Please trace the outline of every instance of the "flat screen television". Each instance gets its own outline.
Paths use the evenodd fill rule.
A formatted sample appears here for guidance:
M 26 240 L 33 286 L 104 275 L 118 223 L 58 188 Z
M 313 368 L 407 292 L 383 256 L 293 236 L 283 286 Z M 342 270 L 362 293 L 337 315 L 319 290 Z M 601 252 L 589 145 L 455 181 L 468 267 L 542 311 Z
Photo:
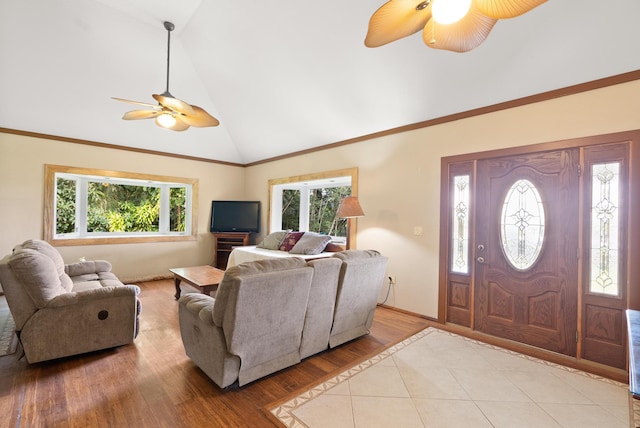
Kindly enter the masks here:
M 245 232 L 258 233 L 260 228 L 260 201 L 231 201 L 213 200 L 211 208 L 211 215 L 210 232 Z

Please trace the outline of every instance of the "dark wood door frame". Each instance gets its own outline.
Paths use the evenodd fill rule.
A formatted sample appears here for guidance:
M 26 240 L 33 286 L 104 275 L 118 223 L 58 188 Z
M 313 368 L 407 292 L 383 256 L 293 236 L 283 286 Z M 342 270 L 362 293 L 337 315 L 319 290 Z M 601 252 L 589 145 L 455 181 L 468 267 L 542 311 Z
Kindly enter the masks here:
M 466 328 L 470 336 L 476 336 L 473 327 L 473 313 L 463 314 L 462 318 L 469 317 L 468 326 L 457 322 L 452 322 L 450 299 L 455 298 L 461 301 L 468 300 L 473 302 L 473 292 L 472 287 L 465 288 L 464 281 L 460 282 L 460 291 L 457 296 L 450 296 L 448 292 L 448 281 L 452 280 L 448 270 L 450 256 L 448 241 L 450 234 L 449 208 L 451 201 L 451 184 L 449 180 L 451 168 L 466 162 L 473 172 L 477 160 L 506 156 L 571 148 L 587 147 L 606 144 L 629 143 L 629 173 L 628 206 L 626 212 L 630 220 L 627 227 L 629 238 L 626 245 L 629 262 L 626 269 L 627 281 L 627 289 L 626 304 L 628 308 L 640 310 L 640 221 L 633 221 L 640 218 L 640 130 L 623 132 L 571 139 L 518 147 L 480 152 L 442 158 L 441 163 L 440 239 L 439 281 L 438 321 L 443 324 L 450 324 L 463 334 Z M 469 282 L 473 283 L 475 274 L 472 263 L 471 271 L 468 276 Z M 473 228 L 476 219 L 472 217 L 470 220 Z M 475 248 L 475 242 L 470 242 L 470 248 Z M 580 329 L 582 313 L 578 322 Z M 475 258 L 473 252 L 469 258 Z M 464 325 L 461 329 L 456 325 Z M 581 358 L 579 353 L 577 360 Z

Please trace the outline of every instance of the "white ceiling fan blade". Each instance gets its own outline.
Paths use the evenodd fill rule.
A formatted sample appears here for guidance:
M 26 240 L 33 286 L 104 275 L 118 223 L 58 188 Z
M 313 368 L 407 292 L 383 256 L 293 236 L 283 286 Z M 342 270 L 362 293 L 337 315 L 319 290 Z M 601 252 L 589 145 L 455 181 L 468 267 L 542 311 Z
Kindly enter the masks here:
M 140 105 L 155 108 L 161 109 L 162 107 L 158 105 L 154 104 L 147 103 L 135 101 L 130 100 L 121 98 L 114 97 L 110 97 L 115 100 L 132 104 Z
M 147 119 L 156 117 L 162 113 L 162 110 L 135 110 L 127 112 L 123 115 L 122 119 L 127 120 L 132 120 Z

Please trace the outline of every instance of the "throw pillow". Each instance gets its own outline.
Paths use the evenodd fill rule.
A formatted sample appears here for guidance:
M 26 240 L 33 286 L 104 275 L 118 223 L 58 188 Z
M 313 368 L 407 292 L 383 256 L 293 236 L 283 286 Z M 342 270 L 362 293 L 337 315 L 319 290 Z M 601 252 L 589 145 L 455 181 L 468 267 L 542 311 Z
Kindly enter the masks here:
M 278 249 L 282 251 L 289 252 L 295 245 L 298 241 L 306 232 L 288 232 L 282 241 Z
M 256 246 L 257 248 L 261 248 L 273 250 L 278 250 L 282 241 L 287 234 L 287 231 L 278 231 L 270 234 L 265 237 L 263 241 Z
M 326 252 L 340 252 L 345 250 L 345 248 L 337 244 L 336 244 L 329 242 L 326 246 L 324 250 Z
M 325 248 L 327 244 L 331 241 L 331 237 L 327 235 L 322 235 L 315 233 L 308 232 L 303 235 L 289 252 L 293 254 L 297 254 L 312 255 L 320 254 Z

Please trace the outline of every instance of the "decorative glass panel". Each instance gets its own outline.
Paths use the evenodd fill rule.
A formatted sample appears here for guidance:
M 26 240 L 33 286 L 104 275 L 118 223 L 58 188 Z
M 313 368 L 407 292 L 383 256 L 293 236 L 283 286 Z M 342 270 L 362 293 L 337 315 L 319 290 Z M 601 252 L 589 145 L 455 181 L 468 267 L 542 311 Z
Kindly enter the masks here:
M 469 175 L 454 176 L 454 188 L 452 228 L 452 259 L 451 268 L 452 272 L 461 273 L 465 274 L 469 272 L 469 259 L 468 261 L 469 247 Z
M 540 195 L 534 184 L 524 178 L 514 183 L 505 197 L 501 217 L 501 237 L 504 254 L 511 265 L 518 270 L 526 270 L 534 264 L 540 254 L 544 238 L 545 228 L 545 222 L 544 209 Z
M 610 295 L 618 295 L 619 289 L 618 275 L 619 267 L 619 210 L 620 162 L 592 165 L 591 250 L 590 279 L 590 291 Z

